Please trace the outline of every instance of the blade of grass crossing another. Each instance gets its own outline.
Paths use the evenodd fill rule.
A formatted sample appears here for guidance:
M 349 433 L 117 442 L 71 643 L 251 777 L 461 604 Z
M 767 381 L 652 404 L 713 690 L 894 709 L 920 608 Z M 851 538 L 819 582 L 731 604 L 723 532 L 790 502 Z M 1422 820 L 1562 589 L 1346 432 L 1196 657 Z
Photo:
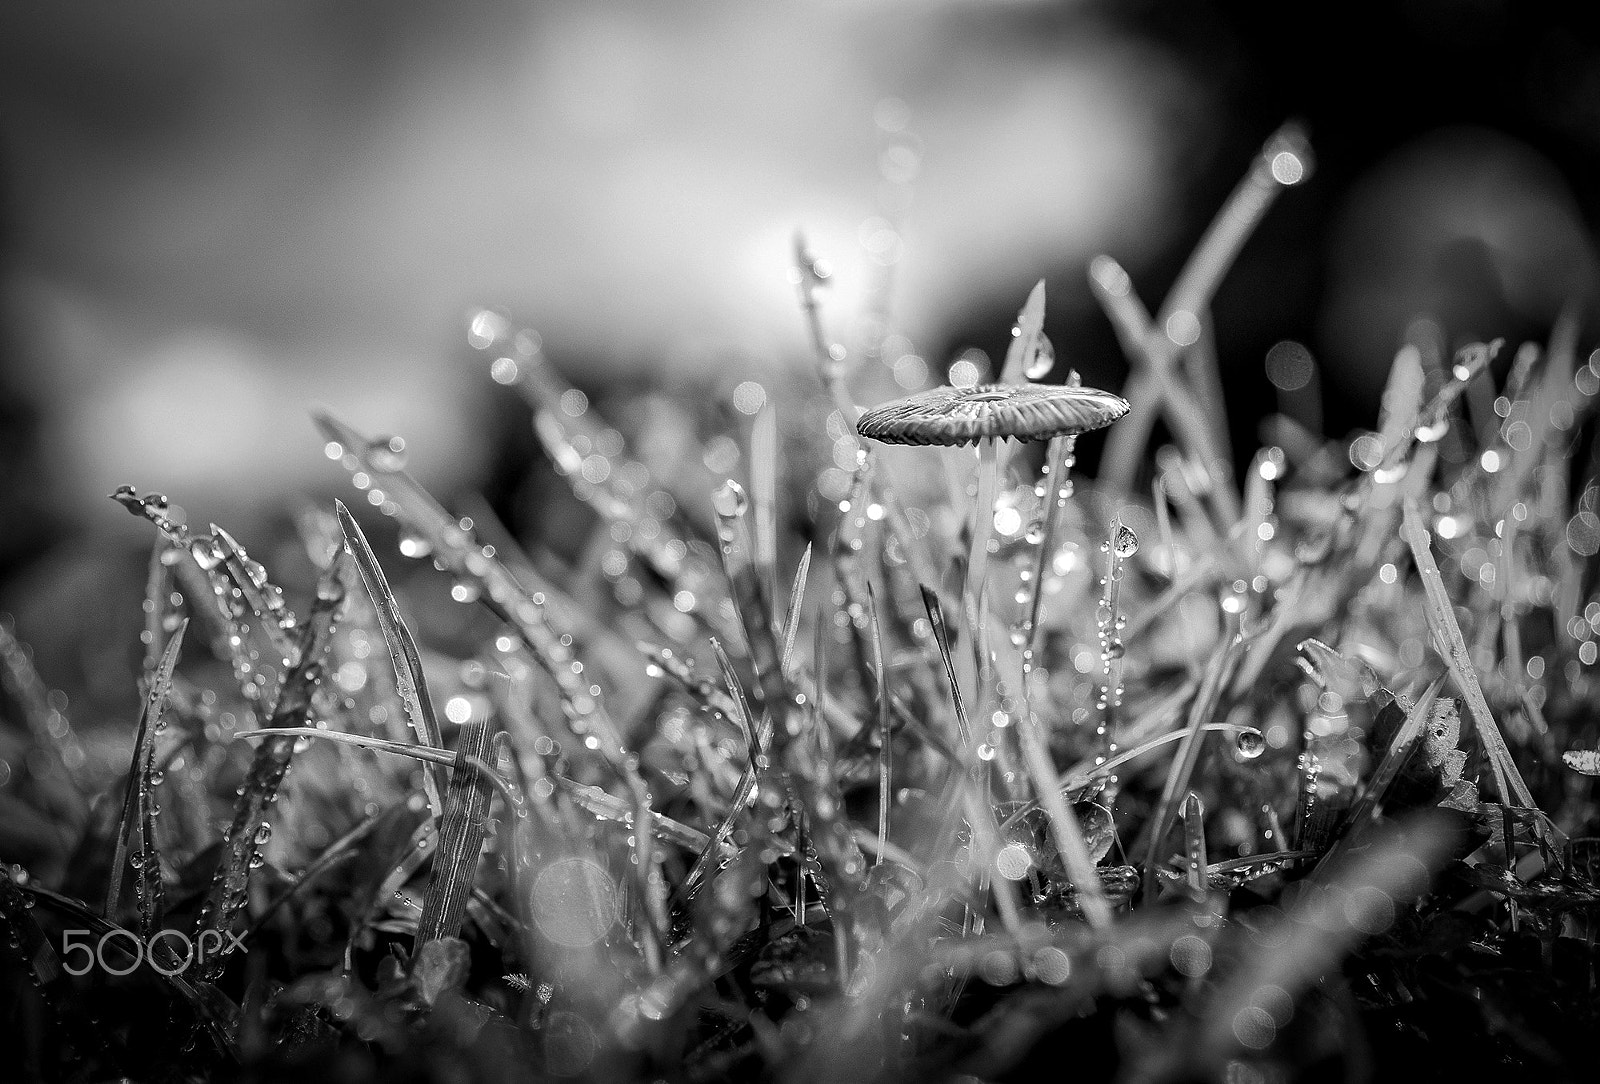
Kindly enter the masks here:
M 1529 809 L 1538 808 L 1489 709 L 1439 570 L 1431 552 L 1431 534 L 1424 525 L 1415 501 L 1407 500 L 1403 508 L 1404 534 L 1421 578 L 1428 603 L 1426 617 L 1439 651 L 1461 690 L 1480 735 L 1502 800 Z
M 424 899 L 416 943 L 417 949 L 434 940 L 459 936 L 486 833 L 486 820 L 494 787 L 485 773 L 466 768 L 473 759 L 482 762 L 488 758 L 491 736 L 489 720 L 473 720 L 462 725 L 456 761 L 464 770 L 454 771 L 449 782 L 439 846 Z

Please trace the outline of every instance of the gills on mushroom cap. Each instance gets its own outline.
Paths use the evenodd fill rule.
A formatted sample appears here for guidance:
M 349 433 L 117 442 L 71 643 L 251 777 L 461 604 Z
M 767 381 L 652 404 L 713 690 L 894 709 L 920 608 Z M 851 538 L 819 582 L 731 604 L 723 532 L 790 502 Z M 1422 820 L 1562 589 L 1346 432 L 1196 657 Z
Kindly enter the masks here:
M 1126 415 L 1130 404 L 1118 395 L 1094 388 L 1028 384 L 990 384 L 964 388 L 942 386 L 878 406 L 861 414 L 856 431 L 864 437 L 895 444 L 961 446 L 996 437 L 1038 441 L 1097 430 Z

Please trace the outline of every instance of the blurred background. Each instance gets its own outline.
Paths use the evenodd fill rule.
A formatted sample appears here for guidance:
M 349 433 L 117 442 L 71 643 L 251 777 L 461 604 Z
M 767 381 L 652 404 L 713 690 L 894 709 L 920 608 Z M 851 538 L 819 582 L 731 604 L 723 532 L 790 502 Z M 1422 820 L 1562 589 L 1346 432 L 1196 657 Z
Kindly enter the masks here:
M 526 410 L 490 381 L 466 334 L 470 314 L 486 304 L 537 330 L 547 358 L 652 459 L 676 433 L 724 428 L 713 408 L 751 380 L 785 403 L 817 394 L 812 357 L 789 274 L 797 228 L 835 271 L 822 303 L 830 331 L 879 367 L 854 385 L 865 402 L 938 380 L 970 348 L 998 358 L 1028 288 L 1045 278 L 1055 350 L 1093 385 L 1120 388 L 1126 365 L 1085 284 L 1086 263 L 1101 251 L 1119 258 L 1152 309 L 1267 135 L 1288 117 L 1307 124 L 1318 166 L 1310 182 L 1285 193 L 1242 254 L 1213 307 L 1236 452 L 1247 456 L 1277 395 L 1266 358 L 1315 358 L 1328 432 L 1372 424 L 1383 375 L 1409 321 L 1430 316 L 1449 339 L 1542 337 L 1561 305 L 1593 303 L 1600 171 L 1600 43 L 1572 5 L 1504 0 L 1315 4 L 981 0 L 815 0 L 799 3 L 246 3 L 151 0 L 138 4 L 10 4 L 0 18 L 0 595 L 51 683 L 121 710 L 132 703 L 139 593 L 151 532 L 104 498 L 121 482 L 169 493 L 196 524 L 220 521 L 269 563 L 297 502 L 347 492 L 306 412 L 321 403 L 368 431 L 404 434 L 415 474 L 448 501 L 480 493 L 534 551 L 569 552 L 570 505 L 540 478 Z

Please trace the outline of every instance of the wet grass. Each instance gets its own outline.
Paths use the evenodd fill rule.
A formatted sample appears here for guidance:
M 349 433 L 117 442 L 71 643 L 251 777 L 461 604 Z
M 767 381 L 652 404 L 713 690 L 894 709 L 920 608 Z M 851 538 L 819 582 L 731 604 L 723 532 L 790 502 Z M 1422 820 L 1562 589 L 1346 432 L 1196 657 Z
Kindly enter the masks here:
M 506 316 L 480 313 L 470 332 L 495 381 L 522 393 L 544 451 L 594 516 L 593 560 L 562 570 L 518 552 L 503 529 L 450 512 L 407 473 L 403 443 L 318 414 L 329 452 L 373 510 L 366 530 L 343 504 L 302 517 L 305 548 L 321 574 L 302 616 L 231 534 L 191 532 L 161 496 L 116 495 L 157 532 L 145 612 L 143 717 L 129 721 L 124 778 L 95 780 L 74 731 L 9 628 L 2 631 L 0 1001 L 6 1080 L 1006 1080 L 1048 1075 L 1135 1081 L 1407 1078 L 1582 1077 L 1595 1016 L 1597 663 L 1595 413 L 1600 361 L 1579 362 L 1575 323 L 1499 365 L 1501 344 L 1401 348 L 1377 431 L 1336 438 L 1300 432 L 1234 478 L 1206 325 L 1208 300 L 1259 215 L 1311 168 L 1301 136 L 1275 135 L 1155 318 L 1109 258 L 1089 270 L 1134 372 L 1097 479 L 1073 477 L 1074 437 L 972 453 L 884 449 L 856 440 L 849 354 L 825 332 L 825 275 L 800 245 L 802 304 L 832 420 L 810 433 L 767 401 L 749 435 L 747 481 L 685 495 L 666 462 L 645 466 Z M 1043 333 L 1044 287 L 1024 302 L 1001 378 L 1074 384 Z M 421 584 L 437 575 L 488 632 L 469 652 L 444 653 Z M 778 458 L 797 439 L 852 465 L 840 491 L 815 499 L 816 476 Z M 1159 419 L 1176 442 L 1147 455 Z

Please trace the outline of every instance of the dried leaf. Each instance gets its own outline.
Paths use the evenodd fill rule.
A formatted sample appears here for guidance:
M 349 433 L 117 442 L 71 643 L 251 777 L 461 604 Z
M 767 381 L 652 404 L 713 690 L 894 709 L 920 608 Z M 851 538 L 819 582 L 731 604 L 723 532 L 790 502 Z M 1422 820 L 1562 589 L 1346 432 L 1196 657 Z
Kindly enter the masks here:
M 1562 758 L 1566 765 L 1573 770 L 1585 775 L 1594 776 L 1600 775 L 1600 750 L 1592 749 L 1572 749 L 1563 753 Z

